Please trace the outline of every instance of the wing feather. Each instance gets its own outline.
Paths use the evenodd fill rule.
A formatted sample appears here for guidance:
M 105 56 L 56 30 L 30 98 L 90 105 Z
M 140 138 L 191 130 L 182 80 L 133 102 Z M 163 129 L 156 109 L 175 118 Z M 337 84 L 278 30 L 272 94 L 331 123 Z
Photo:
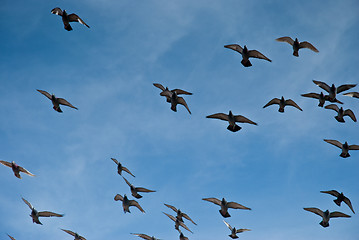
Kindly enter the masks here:
M 271 105 L 276 104 L 280 104 L 280 99 L 276 98 L 274 98 L 268 102 L 263 108 L 265 108 Z
M 220 206 L 221 206 L 221 201 L 219 199 L 215 198 L 202 198 L 202 200 L 208 201 Z
M 304 41 L 299 44 L 299 48 L 307 48 L 315 52 L 319 52 L 312 44 L 306 41 Z
M 231 45 L 226 45 L 223 47 L 230 49 L 231 49 L 238 52 L 242 54 L 243 53 L 243 49 L 240 45 L 236 44 L 229 44 Z
M 236 122 L 247 123 L 256 125 L 258 124 L 245 117 L 241 115 L 237 115 L 235 116 L 234 117 L 234 118 Z
M 339 112 L 339 107 L 335 104 L 331 104 L 326 106 L 325 105 L 325 109 L 329 109 L 333 110 L 337 112 Z
M 324 216 L 323 211 L 317 208 L 302 208 L 305 210 L 316 214 L 322 217 Z
M 249 52 L 248 50 L 249 57 L 261 59 L 268 60 L 266 61 L 272 62 L 272 60 L 271 60 L 261 53 L 259 51 L 255 50 L 250 50 Z
M 213 118 L 222 120 L 227 121 L 229 120 L 228 115 L 223 113 L 218 113 L 214 114 L 206 116 L 206 118 Z
M 324 141 L 333 145 L 341 149 L 342 147 L 342 143 L 340 143 L 340 142 L 336 140 L 324 139 Z
M 252 210 L 251 209 L 251 208 L 246 207 L 238 203 L 234 202 L 228 202 L 227 205 L 229 208 L 238 209 Z
M 62 98 L 57 98 L 59 102 L 59 104 L 65 105 L 75 109 L 78 110 L 78 108 L 74 106 L 66 100 Z
M 283 42 L 285 42 L 293 46 L 294 42 L 294 40 L 290 37 L 279 37 L 281 38 L 277 38 L 276 41 Z

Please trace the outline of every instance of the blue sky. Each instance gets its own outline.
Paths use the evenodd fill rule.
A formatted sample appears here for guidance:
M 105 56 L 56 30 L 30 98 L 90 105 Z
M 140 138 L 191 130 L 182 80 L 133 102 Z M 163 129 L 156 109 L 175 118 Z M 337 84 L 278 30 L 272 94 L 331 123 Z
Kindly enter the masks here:
M 312 83 L 312 79 L 337 84 L 358 83 L 359 2 L 355 0 L 333 1 L 265 1 L 219 0 L 145 1 L 43 1 L 3 0 L 0 9 L 1 54 L 0 59 L 0 112 L 0 159 L 15 162 L 37 175 L 33 178 L 26 176 L 21 180 L 15 178 L 9 168 L 0 165 L 2 188 L 0 200 L 0 238 L 5 240 L 8 233 L 18 239 L 72 239 L 59 228 L 74 230 L 88 239 L 137 239 L 129 233 L 145 233 L 163 239 L 179 239 L 174 223 L 161 212 L 174 213 L 162 203 L 174 205 L 187 213 L 199 226 L 186 222 L 194 234 L 182 230 L 191 239 L 228 239 L 229 230 L 223 222 L 218 207 L 201 199 L 207 197 L 225 198 L 250 207 L 253 211 L 229 210 L 232 217 L 226 220 L 232 227 L 253 229 L 239 235 L 244 239 L 292 240 L 309 239 L 332 239 L 353 240 L 359 235 L 359 218 L 345 205 L 338 207 L 332 202 L 334 198 L 319 191 L 335 189 L 343 192 L 351 199 L 354 209 L 359 211 L 358 169 L 359 152 L 352 151 L 350 159 L 339 158 L 340 150 L 324 142 L 323 138 L 359 145 L 358 124 L 348 119 L 344 125 L 334 119 L 334 111 L 318 108 L 316 100 L 304 98 L 299 94 L 322 91 Z M 136 178 L 127 177 L 134 185 L 156 190 L 139 200 L 146 213 L 132 209 L 132 214 L 124 214 L 120 203 L 112 199 L 117 193 L 130 195 L 129 187 L 117 173 L 111 157 L 116 158 L 133 172 Z M 178 105 L 178 113 L 172 112 L 157 88 L 153 87 L 153 82 L 193 92 L 193 96 L 184 96 L 193 115 Z M 240 124 L 243 129 L 236 133 L 228 132 L 226 122 L 204 118 L 210 114 L 230 111 L 255 121 L 259 125 Z M 233 43 L 259 50 L 274 62 L 253 59 L 251 68 L 243 68 L 239 54 L 222 46 Z M 349 219 L 331 219 L 329 229 L 319 226 L 320 217 L 305 211 L 302 207 L 317 207 L 323 210 L 340 211 L 353 216 Z M 64 31 L 60 17 L 49 13 L 55 6 L 78 14 L 91 28 L 72 22 L 73 32 Z M 21 201 L 22 196 L 40 210 L 48 210 L 66 214 L 63 218 L 42 219 L 43 226 L 32 224 L 28 207 Z M 293 57 L 290 45 L 274 41 L 283 36 L 297 37 L 301 41 L 309 41 L 319 50 L 318 54 L 306 49 L 299 51 L 300 58 Z M 64 112 L 60 114 L 52 110 L 51 102 L 35 90 L 42 89 L 66 99 L 80 110 L 62 107 Z M 288 107 L 281 115 L 276 107 L 262 108 L 270 99 L 283 96 L 297 102 L 304 112 Z M 339 95 L 341 101 L 358 115 L 359 100 Z

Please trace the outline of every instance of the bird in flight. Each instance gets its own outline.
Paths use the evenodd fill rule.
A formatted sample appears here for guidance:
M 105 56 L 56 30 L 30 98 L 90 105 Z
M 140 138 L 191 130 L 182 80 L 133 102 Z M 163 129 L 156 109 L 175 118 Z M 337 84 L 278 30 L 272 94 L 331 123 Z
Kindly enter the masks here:
M 42 224 L 39 220 L 39 217 L 61 217 L 65 216 L 63 214 L 59 214 L 47 211 L 38 212 L 26 199 L 22 198 L 22 199 L 25 203 L 31 210 L 31 215 L 33 223 Z
M 147 240 L 161 240 L 159 239 L 158 239 L 153 236 L 151 237 L 145 234 L 131 233 L 131 234 Z
M 319 105 L 319 107 L 323 107 L 325 103 L 325 101 L 329 101 L 329 97 L 328 95 L 324 95 L 322 91 L 320 94 L 316 93 L 311 93 L 303 94 L 300 96 L 316 99 L 320 100 L 319 101 L 318 107 Z M 335 103 L 336 102 L 342 104 L 343 104 L 343 103 L 336 99 Z
M 329 212 L 329 210 L 327 210 L 324 212 L 321 210 L 317 208 L 304 208 L 304 210 L 314 213 L 322 217 L 322 221 L 319 224 L 324 227 L 329 227 L 329 222 L 330 218 L 344 217 L 348 218 L 352 217 L 348 215 L 340 212 Z
M 339 193 L 339 192 L 335 190 L 331 190 L 329 191 L 321 191 L 319 192 L 329 194 L 331 195 L 337 198 L 338 199 L 333 200 L 336 204 L 336 205 L 340 206 L 343 201 L 345 202 L 354 214 L 355 214 L 355 213 L 352 206 L 351 201 L 342 193 L 344 192 Z
M 79 16 L 73 13 L 71 14 L 67 14 L 66 10 L 61 10 L 61 8 L 57 7 L 51 10 L 52 15 L 53 14 L 58 15 L 62 17 L 63 25 L 64 23 L 64 28 L 68 31 L 69 31 L 73 30 L 70 24 L 70 22 L 78 22 L 86 26 L 86 27 L 90 28 Z
M 349 150 L 359 150 L 359 145 L 348 145 L 348 143 L 347 142 L 343 143 L 343 144 L 336 140 L 324 139 L 324 141 L 333 145 L 343 150 L 342 151 L 340 155 L 340 156 L 344 158 L 350 157 Z
M 6 161 L 0 160 L 0 163 L 8 167 L 12 168 L 12 172 L 13 171 L 15 176 L 20 179 L 22 178 L 20 174 L 20 172 L 22 172 L 30 176 L 36 176 L 24 168 L 18 165 L 13 161 L 11 163 Z
M 77 233 L 73 232 L 69 230 L 61 229 L 63 231 L 75 237 L 75 239 L 73 240 L 85 240 L 87 239 L 81 236 Z
M 329 93 L 328 98 L 329 101 L 333 103 L 339 101 L 336 99 L 336 95 L 342 92 L 350 89 L 356 86 L 356 84 L 348 84 L 340 85 L 339 87 L 335 87 L 334 83 L 330 86 L 323 82 L 315 80 L 313 80 L 314 84 L 315 84 L 324 90 Z
M 224 219 L 223 221 L 226 225 L 231 231 L 231 234 L 229 235 L 228 236 L 232 238 L 233 239 L 234 239 L 238 238 L 237 233 L 241 233 L 247 231 L 252 231 L 249 229 L 237 229 L 234 227 L 233 229 L 230 224 L 228 224 Z
M 340 107 L 340 109 L 337 105 L 333 104 L 331 104 L 326 106 L 325 105 L 325 109 L 330 109 L 335 111 L 339 114 L 334 118 L 339 122 L 345 123 L 343 122 L 345 122 L 344 117 L 344 116 L 348 116 L 355 122 L 357 121 L 355 116 L 352 110 L 348 109 L 344 110 L 343 107 Z
M 78 108 L 74 106 L 70 103 L 64 99 L 62 98 L 58 98 L 53 94 L 51 95 L 47 92 L 43 90 L 38 90 L 37 88 L 37 91 L 41 93 L 47 97 L 47 98 L 51 100 L 53 105 L 53 109 L 58 112 L 62 113 L 62 111 L 60 107 L 60 105 L 63 105 L 68 106 L 77 110 L 78 110 Z
M 178 220 L 178 219 L 171 215 L 164 212 L 163 213 L 167 216 L 171 219 L 171 220 L 175 222 L 175 229 L 179 231 L 180 231 L 179 228 L 179 226 L 183 227 L 183 228 L 192 233 L 193 233 L 184 223 Z
M 254 58 L 263 59 L 269 61 L 269 62 L 273 61 L 271 60 L 257 50 L 248 50 L 245 44 L 243 48 L 240 45 L 236 44 L 229 44 L 231 45 L 226 45 L 223 47 L 230 49 L 231 49 L 241 54 L 242 56 L 242 60 L 241 62 L 244 67 L 248 67 L 252 66 L 251 62 L 250 62 L 249 58 Z
M 216 198 L 203 198 L 202 200 L 208 201 L 220 206 L 221 208 L 219 211 L 222 216 L 226 218 L 230 217 L 230 215 L 228 212 L 228 208 L 238 209 L 251 210 L 251 208 L 249 208 L 235 202 L 228 202 L 224 199 L 226 198 L 222 198 L 222 200 L 220 200 Z
M 205 117 L 207 118 L 211 118 L 218 119 L 226 121 L 228 121 L 229 124 L 227 128 L 229 131 L 236 132 L 240 130 L 242 128 L 236 124 L 236 122 L 254 124 L 252 125 L 256 125 L 258 124 L 241 115 L 233 115 L 233 114 L 230 110 L 228 115 L 223 113 L 218 113 L 207 116 Z
M 141 212 L 145 213 L 145 212 L 142 208 L 137 201 L 133 200 L 129 200 L 126 195 L 126 193 L 122 198 L 122 195 L 118 194 L 114 197 L 115 202 L 116 201 L 122 201 L 122 203 L 123 209 L 125 213 L 128 212 L 130 213 L 129 207 L 132 206 L 134 206 L 138 208 Z
M 312 44 L 306 41 L 300 42 L 299 42 L 297 38 L 294 40 L 290 37 L 279 37 L 281 38 L 277 38 L 276 41 L 283 42 L 285 42 L 291 45 L 293 49 L 293 55 L 297 57 L 299 57 L 298 51 L 302 48 L 307 48 L 317 53 L 319 52 Z
M 197 225 L 188 215 L 180 210 L 173 206 L 168 204 L 164 204 L 164 205 L 173 210 L 177 214 L 176 217 L 179 221 L 184 222 L 183 219 L 184 218 L 190 221 L 194 224 Z
M 265 108 L 269 106 L 274 104 L 278 104 L 279 106 L 279 107 L 278 111 L 282 113 L 284 112 L 285 105 L 286 106 L 292 106 L 300 110 L 300 111 L 304 111 L 291 99 L 287 99 L 286 101 L 282 95 L 281 99 L 275 98 L 274 98 L 267 103 L 263 108 Z
M 157 191 L 147 189 L 142 187 L 134 187 L 127 179 L 123 177 L 123 178 L 127 184 L 130 188 L 130 189 L 132 196 L 133 196 L 138 199 L 142 198 L 142 196 L 137 192 L 144 192 L 146 193 L 151 192 L 155 192 Z
M 117 166 L 118 174 L 122 176 L 122 171 L 124 171 L 128 173 L 132 176 L 135 177 L 129 170 L 118 162 L 119 161 L 114 158 L 111 158 L 111 160 L 113 160 L 116 164 Z

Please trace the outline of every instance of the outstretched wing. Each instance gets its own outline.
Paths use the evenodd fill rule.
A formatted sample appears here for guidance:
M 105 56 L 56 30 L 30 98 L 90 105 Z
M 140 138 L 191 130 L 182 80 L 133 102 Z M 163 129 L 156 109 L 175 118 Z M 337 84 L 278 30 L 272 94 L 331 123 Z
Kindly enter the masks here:
M 330 91 L 330 87 L 325 83 L 320 81 L 313 80 L 314 83 L 318 86 L 324 90 L 328 92 Z
M 238 229 L 237 228 L 236 233 L 241 233 L 247 231 L 252 231 L 249 229 Z
M 88 27 L 89 28 L 91 27 L 87 25 L 78 15 L 74 14 L 70 14 L 68 15 L 69 21 L 70 22 L 78 22 Z
M 38 90 L 37 88 L 37 91 L 41 93 L 47 97 L 47 98 L 51 100 L 52 99 L 50 94 L 47 92 L 43 90 Z
M 321 94 L 315 93 L 306 93 L 308 94 L 303 94 L 300 96 L 307 97 L 317 99 L 319 99 L 320 95 Z
M 137 192 L 155 192 L 157 191 L 147 189 L 142 187 L 137 187 L 135 188 Z
M 329 109 L 333 110 L 337 112 L 339 112 L 339 107 L 335 104 L 331 104 L 326 106 L 325 105 L 325 109 Z
M 43 211 L 38 213 L 39 217 L 61 217 L 65 216 L 63 214 L 59 214 L 47 211 Z
M 174 89 L 170 91 L 175 92 L 176 92 L 177 95 L 183 94 L 186 95 L 192 95 L 192 93 L 179 89 Z
M 231 45 L 226 45 L 223 47 L 231 49 L 238 52 L 242 54 L 243 50 L 243 49 L 240 45 L 236 44 L 229 44 Z
M 355 116 L 353 112 L 351 111 L 353 110 L 348 109 L 346 110 L 345 110 L 343 115 L 345 116 L 349 116 L 355 123 L 357 121 Z
M 276 98 L 274 98 L 268 102 L 263 108 L 265 108 L 271 105 L 276 104 L 280 104 L 280 99 Z
M 322 217 L 323 217 L 323 211 L 319 210 L 321 209 L 315 208 L 302 208 L 305 210 L 316 214 Z
M 285 42 L 293 46 L 294 42 L 294 40 L 290 37 L 279 37 L 281 38 L 277 38 L 276 41 L 283 42 Z
M 123 201 L 123 199 L 122 195 L 118 194 L 114 197 L 115 202 L 116 201 L 120 201 L 118 200 Z
M 338 142 L 340 141 L 334 140 L 324 139 L 324 141 L 333 145 L 339 148 L 342 148 L 342 143 Z
M 77 235 L 73 232 L 69 230 L 61 229 L 63 231 L 73 236 Z
M 352 97 L 359 98 L 359 92 L 351 92 L 347 93 L 343 94 L 343 95 Z
M 64 99 L 62 98 L 57 98 L 59 103 L 60 104 L 65 105 L 78 110 L 78 108 L 74 106 L 70 103 Z
M 312 44 L 306 41 L 304 41 L 299 44 L 299 48 L 307 48 L 315 52 L 319 52 Z
M 344 217 L 348 218 L 352 217 L 348 215 L 340 212 L 334 211 L 336 212 L 331 212 L 329 215 L 330 218 Z
M 230 224 L 228 224 L 224 219 L 223 221 L 230 230 L 232 231 L 233 228 L 232 228 Z
M 268 60 L 266 61 L 272 62 L 272 60 L 271 60 L 261 53 L 259 51 L 255 50 L 252 50 L 248 51 L 248 53 L 249 57 L 261 59 Z
M 132 185 L 127 179 L 123 177 L 123 178 L 127 184 L 127 185 L 131 187 Z
M 113 158 L 110 159 L 113 160 L 118 166 L 119 163 L 117 159 Z
M 53 9 L 52 8 L 51 13 L 57 15 L 62 16 L 63 14 L 62 10 L 58 7 L 57 7 Z
M 28 206 L 31 210 L 33 209 L 32 205 L 25 199 L 23 197 L 22 199 Z
M 187 214 L 183 213 L 182 213 L 184 218 L 190 221 L 194 224 L 197 225 Z
M 135 177 L 127 168 L 122 166 L 122 170 L 128 173 L 134 177 Z
M 344 200 L 343 200 L 348 206 L 352 211 L 355 215 L 355 211 L 354 211 L 350 200 L 348 199 L 350 198 L 344 197 Z
M 358 84 L 345 84 L 347 85 L 342 85 L 337 88 L 337 93 L 339 93 L 350 89 L 356 86 Z
M 235 122 L 247 123 L 256 125 L 258 124 L 245 117 L 241 115 L 236 115 L 235 117 L 234 115 Z
M 202 200 L 208 201 L 220 206 L 221 206 L 221 201 L 219 199 L 213 198 L 202 198 Z
M 180 227 L 181 226 L 188 231 L 192 233 L 193 233 L 183 222 L 179 222 Z
M 164 212 L 163 212 L 165 215 L 169 217 L 172 221 L 176 222 L 176 218 L 173 216 Z
M 12 167 L 12 163 L 6 161 L 0 160 L 0 163 L 6 166 L 11 167 Z
M 30 176 L 36 176 L 24 168 L 20 166 L 19 169 L 20 171 Z
M 321 191 L 319 192 L 329 194 L 333 196 L 337 197 L 341 194 L 337 191 L 335 190 L 332 190 L 328 191 Z
M 246 207 L 238 203 L 234 202 L 228 202 L 227 205 L 229 208 L 238 209 L 252 210 L 251 209 L 251 208 Z
M 129 200 L 129 204 L 130 206 L 134 206 L 138 208 L 141 212 L 145 213 L 145 212 L 137 201 L 133 200 Z
M 149 236 L 145 234 L 140 234 L 132 233 L 130 234 L 135 235 L 142 238 L 147 240 L 151 240 L 152 238 Z
M 359 150 L 359 145 L 350 145 L 349 148 L 349 150 Z
M 16 239 L 8 234 L 7 234 L 10 239 L 15 240 L 16 240 Z
M 174 207 L 174 206 L 167 204 L 164 203 L 164 205 L 176 212 L 178 211 L 177 208 Z
M 292 100 L 290 99 L 286 100 L 285 101 L 285 105 L 289 105 L 294 107 L 300 110 L 300 111 L 304 111 Z
M 188 111 L 191 115 L 191 111 L 190 111 L 188 106 L 185 100 L 183 99 L 185 98 L 179 97 L 177 99 L 178 104 L 180 104 L 184 106 L 185 106 L 185 107 Z
M 165 88 L 163 87 L 164 86 L 158 83 L 153 83 L 154 86 L 162 90 L 163 91 L 165 91 Z
M 229 120 L 228 115 L 223 113 L 218 113 L 214 114 L 206 116 L 206 118 L 213 118 L 222 120 L 227 121 Z

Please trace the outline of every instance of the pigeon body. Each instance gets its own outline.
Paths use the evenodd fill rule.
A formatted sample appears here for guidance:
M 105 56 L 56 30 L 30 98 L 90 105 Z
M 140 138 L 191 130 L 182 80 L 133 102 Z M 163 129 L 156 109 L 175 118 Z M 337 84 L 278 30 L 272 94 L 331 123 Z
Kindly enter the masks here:
M 90 28 L 79 16 L 73 13 L 71 14 L 67 14 L 66 10 L 61 10 L 61 9 L 57 7 L 51 10 L 52 15 L 53 14 L 58 15 L 62 17 L 63 25 L 64 23 L 64 28 L 68 31 L 69 31 L 73 30 L 70 24 L 70 22 L 78 22 L 84 25 L 89 28 Z
M 58 98 L 53 94 L 51 95 L 47 92 L 43 90 L 36 90 L 46 96 L 47 98 L 51 100 L 53 105 L 53 109 L 58 112 L 62 113 L 62 111 L 60 107 L 60 105 L 63 105 L 68 106 L 77 110 L 79 109 L 77 108 L 70 103 L 64 99 L 62 98 Z
M 230 215 L 228 212 L 228 208 L 239 209 L 251 210 L 251 209 L 235 202 L 228 202 L 223 198 L 220 200 L 216 198 L 203 198 L 202 200 L 208 201 L 220 206 L 221 208 L 219 211 L 222 216 L 226 218 L 230 217 Z
M 122 176 L 122 171 L 124 171 L 131 175 L 131 176 L 135 177 L 131 172 L 114 158 L 111 158 L 111 160 L 112 160 L 116 163 L 117 167 L 118 174 Z
M 322 221 L 319 224 L 324 227 L 329 227 L 329 222 L 330 218 L 344 217 L 348 218 L 352 217 L 350 216 L 340 212 L 329 212 L 329 210 L 327 210 L 324 212 L 321 210 L 317 208 L 304 208 L 304 210 L 314 213 L 322 217 Z
M 359 145 L 348 145 L 348 143 L 347 142 L 343 143 L 343 144 L 336 140 L 324 139 L 324 141 L 333 145 L 343 150 L 342 151 L 340 155 L 340 156 L 344 158 L 350 157 L 349 150 L 359 150 Z
M 294 40 L 290 37 L 282 37 L 275 39 L 280 42 L 285 42 L 291 45 L 293 49 L 293 55 L 297 57 L 299 57 L 298 51 L 302 48 L 307 48 L 313 51 L 318 53 L 319 51 L 310 43 L 306 41 L 300 42 L 299 42 L 297 38 Z
M 223 47 L 230 49 L 231 49 L 241 54 L 242 56 L 242 60 L 241 62 L 243 66 L 248 67 L 252 66 L 251 62 L 250 62 L 249 58 L 254 58 L 263 59 L 268 61 L 271 62 L 271 60 L 258 51 L 256 50 L 248 50 L 245 44 L 243 48 L 240 45 L 236 44 L 229 44 L 231 45 L 226 45 Z
M 32 221 L 35 223 L 39 224 L 43 225 L 42 224 L 39 220 L 39 217 L 61 217 L 65 216 L 63 214 L 59 214 L 47 211 L 38 212 L 28 201 L 23 198 L 22 199 L 25 203 L 31 209 L 31 213 L 30 216 L 32 217 Z
M 191 115 L 191 112 L 186 102 L 183 97 L 177 96 L 183 94 L 188 95 L 192 95 L 192 93 L 180 89 L 176 89 L 170 90 L 166 87 L 165 89 L 161 84 L 155 83 L 153 85 L 161 89 L 163 91 L 159 94 L 162 96 L 165 96 L 167 101 L 167 102 L 171 103 L 171 110 L 174 110 L 172 111 L 177 112 L 177 105 L 180 104 L 184 106 Z
M 333 104 L 332 104 L 325 106 L 325 109 L 330 109 L 335 111 L 339 114 L 334 118 L 339 122 L 345 123 L 343 122 L 345 122 L 344 117 L 344 116 L 348 116 L 355 122 L 357 121 L 355 116 L 352 110 L 348 109 L 344 110 L 341 106 L 340 109 L 337 105 Z
M 207 118 L 211 118 L 218 119 L 226 121 L 228 121 L 229 125 L 227 128 L 229 131 L 236 132 L 240 130 L 242 128 L 236 124 L 236 122 L 254 124 L 252 125 L 256 125 L 258 124 L 241 115 L 233 115 L 233 114 L 230 110 L 228 115 L 223 113 L 218 113 L 207 116 L 205 117 Z
M 18 165 L 13 161 L 11 163 L 6 161 L 0 160 L 0 163 L 8 167 L 11 167 L 14 174 L 17 178 L 21 179 L 20 171 L 21 172 L 22 172 L 30 176 L 35 176 L 35 175 L 29 172 L 29 171 L 22 167 Z
M 123 178 L 127 184 L 130 188 L 130 189 L 132 196 L 133 196 L 138 199 L 142 198 L 142 196 L 137 192 L 143 192 L 147 193 L 151 192 L 155 192 L 157 191 L 147 189 L 142 187 L 134 187 L 127 179 L 123 177 Z
M 241 233 L 245 231 L 252 231 L 249 229 L 237 229 L 234 227 L 233 229 L 230 224 L 229 224 L 224 220 L 223 220 L 227 227 L 231 230 L 231 234 L 229 235 L 227 235 L 233 239 L 237 239 L 238 238 L 237 233 Z
M 134 206 L 138 208 L 141 212 L 145 213 L 145 212 L 142 208 L 137 201 L 133 200 L 129 200 L 125 194 L 123 197 L 119 194 L 117 194 L 114 198 L 115 201 L 122 201 L 123 210 L 126 214 L 126 212 L 130 213 L 129 207 L 132 206 Z
M 332 190 L 328 191 L 321 191 L 319 192 L 329 194 L 331 195 L 337 198 L 338 199 L 333 200 L 336 204 L 336 205 L 340 206 L 341 204 L 341 202 L 345 202 L 354 214 L 356 214 L 355 213 L 352 206 L 351 201 L 342 193 L 344 192 L 339 193 L 339 192 L 335 190 Z
M 281 99 L 275 98 L 274 98 L 267 103 L 263 108 L 265 108 L 269 106 L 274 104 L 278 104 L 279 106 L 279 107 L 278 111 L 282 113 L 284 112 L 285 105 L 286 106 L 292 106 L 300 110 L 300 111 L 304 111 L 291 99 L 287 99 L 286 101 L 282 95 Z

